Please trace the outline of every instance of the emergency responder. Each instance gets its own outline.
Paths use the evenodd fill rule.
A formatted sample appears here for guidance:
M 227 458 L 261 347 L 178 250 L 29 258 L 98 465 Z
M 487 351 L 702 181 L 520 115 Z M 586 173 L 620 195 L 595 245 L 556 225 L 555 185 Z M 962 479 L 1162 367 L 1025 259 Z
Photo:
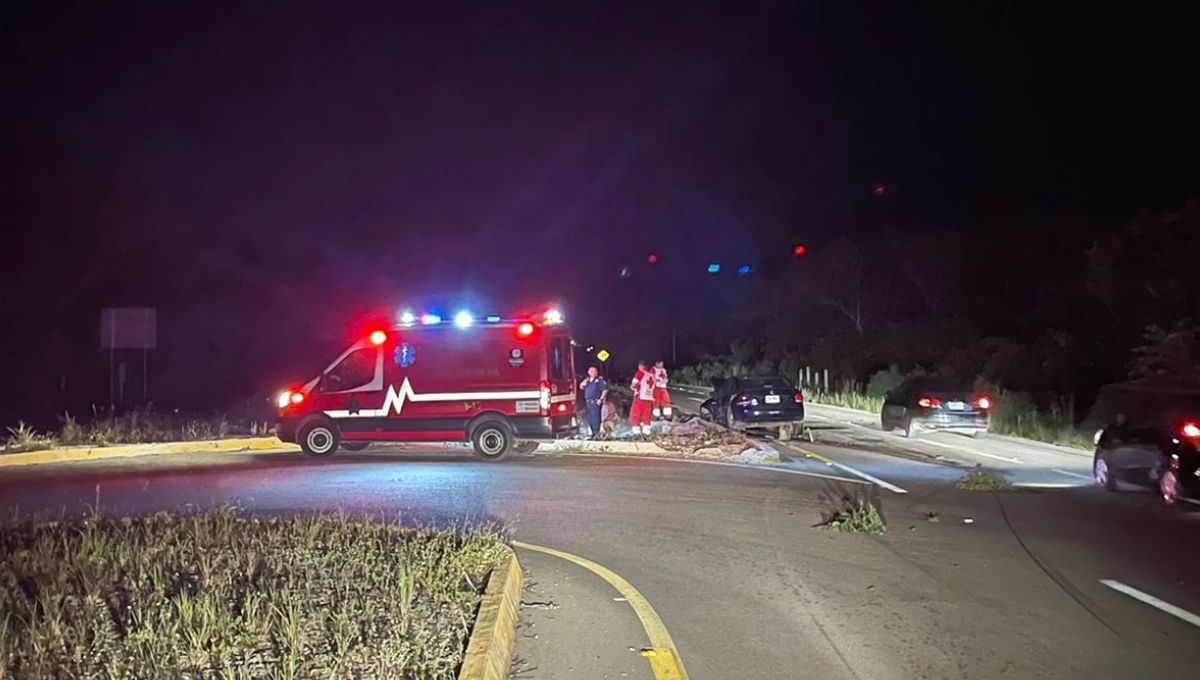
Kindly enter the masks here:
M 607 397 L 607 386 L 604 378 L 599 375 L 599 369 L 595 366 L 590 366 L 587 370 L 587 377 L 579 384 L 584 393 L 586 404 L 586 416 L 591 432 L 592 439 L 599 439 L 601 424 L 601 409 Z
M 655 377 L 655 383 L 653 409 L 653 415 L 656 419 L 660 417 L 668 420 L 672 418 L 672 409 L 669 394 L 667 389 L 668 379 L 667 372 L 664 367 L 664 360 L 656 360 L 653 370 Z
M 634 398 L 630 410 L 630 420 L 633 433 L 647 436 L 651 435 L 651 417 L 654 401 L 654 373 L 644 361 L 638 363 L 638 370 L 631 383 Z

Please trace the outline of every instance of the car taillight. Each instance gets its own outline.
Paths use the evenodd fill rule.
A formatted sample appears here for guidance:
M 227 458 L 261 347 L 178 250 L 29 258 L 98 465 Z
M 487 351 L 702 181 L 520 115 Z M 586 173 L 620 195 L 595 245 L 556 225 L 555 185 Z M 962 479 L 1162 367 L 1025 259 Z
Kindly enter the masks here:
M 1189 421 L 1182 424 L 1180 430 L 1183 435 L 1184 436 L 1190 439 L 1200 439 L 1200 424 Z
M 800 393 L 796 393 L 794 396 L 794 402 L 798 404 L 803 403 L 803 395 Z
M 752 401 L 750 395 L 741 395 L 736 399 L 736 404 L 741 406 L 750 405 Z
M 988 409 L 992 405 L 990 400 L 987 396 L 982 396 L 977 399 L 976 405 L 981 409 Z
M 541 381 L 539 388 L 539 405 L 544 415 L 550 408 L 551 390 L 551 386 L 549 381 Z
M 934 408 L 940 406 L 940 401 L 937 399 L 929 397 L 920 397 L 917 401 L 918 406 L 926 408 Z

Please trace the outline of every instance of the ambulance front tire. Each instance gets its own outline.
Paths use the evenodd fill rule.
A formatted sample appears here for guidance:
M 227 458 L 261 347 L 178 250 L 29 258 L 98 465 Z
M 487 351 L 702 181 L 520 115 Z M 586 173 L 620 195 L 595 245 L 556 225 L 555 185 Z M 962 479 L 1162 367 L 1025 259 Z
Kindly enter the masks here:
M 316 419 L 302 424 L 298 431 L 297 440 L 303 452 L 309 456 L 320 457 L 331 455 L 338 449 L 340 442 L 340 433 L 337 427 L 331 421 L 323 419 Z
M 486 460 L 499 460 L 508 454 L 513 449 L 513 437 L 512 432 L 506 422 L 491 420 L 479 424 L 472 430 L 471 439 L 475 454 Z

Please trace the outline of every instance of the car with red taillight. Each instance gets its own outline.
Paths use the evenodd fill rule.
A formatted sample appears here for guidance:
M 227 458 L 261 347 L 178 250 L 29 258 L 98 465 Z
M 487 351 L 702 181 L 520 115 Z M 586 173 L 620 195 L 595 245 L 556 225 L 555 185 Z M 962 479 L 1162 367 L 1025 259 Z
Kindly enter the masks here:
M 530 318 L 474 317 L 463 311 L 445 323 L 437 313 L 403 314 L 399 325 L 373 330 L 346 349 L 315 378 L 278 395 L 280 439 L 297 443 L 307 455 L 329 455 L 338 449 L 361 450 L 373 442 L 422 441 L 470 441 L 479 457 L 499 460 L 513 449 L 516 441 L 560 438 L 577 432 L 576 387 L 571 334 L 556 309 Z
M 1093 473 L 1096 484 L 1108 491 L 1117 491 L 1123 484 L 1153 489 L 1164 504 L 1173 505 L 1180 501 L 1200 504 L 1200 412 L 1181 416 L 1161 413 L 1151 418 L 1128 413 L 1120 413 L 1114 421 L 1096 433 L 1093 461 Z
M 908 437 L 914 437 L 925 431 L 943 430 L 978 437 L 987 433 L 989 425 L 989 413 L 993 405 L 992 398 L 969 387 L 954 379 L 931 376 L 919 376 L 907 380 L 886 395 L 881 414 L 881 427 L 886 433 L 899 429 Z
M 804 427 L 804 402 L 802 393 L 786 378 L 774 376 L 770 377 L 736 377 L 713 380 L 714 395 L 700 406 L 701 417 L 738 431 L 757 430 L 774 430 L 780 439 L 785 441 L 802 432 Z

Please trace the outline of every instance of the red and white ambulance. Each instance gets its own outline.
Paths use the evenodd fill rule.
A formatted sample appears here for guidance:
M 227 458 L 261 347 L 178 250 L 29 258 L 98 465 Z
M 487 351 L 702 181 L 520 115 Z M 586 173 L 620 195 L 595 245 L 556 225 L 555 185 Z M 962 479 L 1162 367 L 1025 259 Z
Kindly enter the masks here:
M 404 314 L 396 327 L 374 330 L 344 351 L 318 376 L 306 384 L 279 394 L 279 438 L 299 444 L 305 453 L 315 456 L 330 455 L 339 448 L 355 451 L 380 441 L 470 441 L 479 457 L 493 461 L 507 455 L 517 440 L 550 439 L 577 433 L 576 385 L 571 336 L 560 312 L 553 309 L 535 318 L 504 319 L 496 315 L 478 319 L 464 313 L 444 322 L 437 314 Z

